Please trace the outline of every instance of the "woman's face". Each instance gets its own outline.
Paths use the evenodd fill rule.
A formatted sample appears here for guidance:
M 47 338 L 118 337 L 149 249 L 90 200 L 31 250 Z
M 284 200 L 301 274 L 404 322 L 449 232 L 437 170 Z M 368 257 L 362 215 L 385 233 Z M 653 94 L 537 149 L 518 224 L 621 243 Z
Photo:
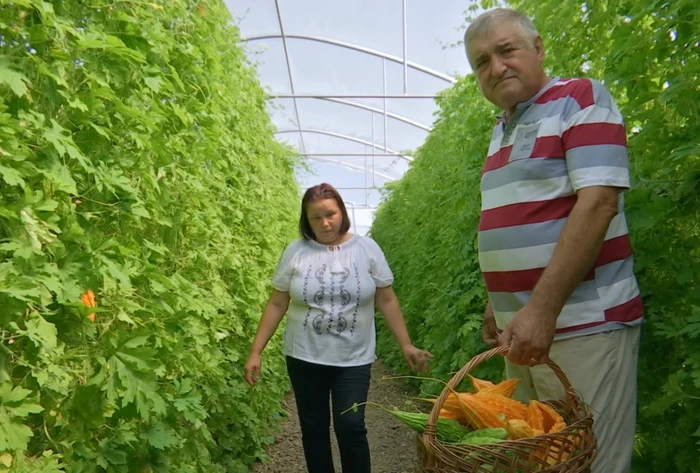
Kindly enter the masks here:
M 324 244 L 333 244 L 342 236 L 340 232 L 343 218 L 341 211 L 335 199 L 331 198 L 324 199 L 310 202 L 307 206 L 307 215 L 309 222 L 318 242 Z

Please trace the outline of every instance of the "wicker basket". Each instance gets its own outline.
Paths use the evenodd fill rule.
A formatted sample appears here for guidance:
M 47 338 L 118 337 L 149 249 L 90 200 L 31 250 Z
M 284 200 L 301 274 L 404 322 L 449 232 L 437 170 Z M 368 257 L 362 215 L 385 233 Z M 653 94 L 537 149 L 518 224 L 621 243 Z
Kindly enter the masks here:
M 574 391 L 568 379 L 555 362 L 548 362 L 548 366 L 552 369 L 565 388 L 566 399 L 562 401 L 552 401 L 546 402 L 559 412 L 567 423 L 567 427 L 559 432 L 515 440 L 510 440 L 488 445 L 472 445 L 445 443 L 436 439 L 436 426 L 438 415 L 449 393 L 457 387 L 467 373 L 484 361 L 496 355 L 504 355 L 510 347 L 502 346 L 490 350 L 476 356 L 454 375 L 434 404 L 425 431 L 417 437 L 420 468 L 422 473 L 579 473 L 589 472 L 597 450 L 596 440 L 593 433 L 593 417 L 590 409 Z

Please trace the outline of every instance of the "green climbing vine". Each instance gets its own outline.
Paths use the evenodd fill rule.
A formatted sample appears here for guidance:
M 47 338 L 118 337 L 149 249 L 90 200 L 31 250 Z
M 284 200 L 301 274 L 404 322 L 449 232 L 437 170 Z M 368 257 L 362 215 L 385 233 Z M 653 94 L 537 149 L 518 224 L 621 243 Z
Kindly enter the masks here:
M 0 472 L 244 472 L 247 464 L 262 456 L 286 386 L 280 356 L 267 359 L 265 381 L 253 396 L 241 376 L 245 354 L 270 286 L 268 281 L 278 255 L 293 235 L 298 190 L 293 173 L 296 156 L 276 142 L 265 108 L 266 97 L 244 55 L 226 8 L 220 0 L 88 1 L 0 0 Z M 90 290 L 94 296 L 94 307 L 88 307 L 80 298 Z
M 695 99 L 700 91 L 700 6 L 691 0 L 669 2 L 612 0 L 546 2 L 531 0 L 511 0 L 508 4 L 532 15 L 547 49 L 546 65 L 553 76 L 589 76 L 604 81 L 618 101 L 627 122 L 633 185 L 626 202 L 636 266 L 646 309 L 639 363 L 639 421 L 634 472 L 641 473 L 663 471 L 683 473 L 700 473 L 700 326 L 700 104 Z M 397 275 L 396 287 L 414 339 L 436 355 L 435 374 L 443 379 L 485 348 L 481 341 L 480 327 L 485 301 L 475 245 L 480 202 L 479 179 L 493 121 L 493 108 L 481 97 L 472 76 L 462 78 L 438 100 L 440 111 L 433 129 L 404 178 L 387 189 L 387 199 L 379 209 L 372 231 Z M 399 358 L 385 330 L 380 336 L 380 352 L 398 367 Z M 501 377 L 498 365 L 485 368 L 488 376 Z M 497 2 L 483 1 L 481 7 L 491 7 Z M 425 390 L 438 389 L 426 382 Z

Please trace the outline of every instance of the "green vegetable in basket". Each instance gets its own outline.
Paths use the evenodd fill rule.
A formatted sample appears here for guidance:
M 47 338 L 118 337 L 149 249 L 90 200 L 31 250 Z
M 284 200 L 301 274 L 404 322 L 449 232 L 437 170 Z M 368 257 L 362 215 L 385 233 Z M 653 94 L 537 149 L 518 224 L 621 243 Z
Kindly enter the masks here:
M 389 409 L 376 403 L 370 402 L 366 402 L 361 404 L 355 403 L 348 409 L 342 412 L 341 415 L 349 411 L 356 411 L 360 405 L 375 405 L 390 413 L 401 422 L 413 430 L 419 433 L 423 433 L 427 425 L 430 414 L 425 413 L 401 411 L 395 408 Z M 438 417 L 436 424 L 436 438 L 442 442 L 455 443 L 459 443 L 471 430 L 466 427 L 461 425 L 457 420 L 440 417 Z
M 470 432 L 463 437 L 460 442 L 461 444 L 478 445 L 482 445 L 496 443 L 506 440 L 507 432 L 504 428 L 485 428 Z
M 461 444 L 470 445 L 485 445 L 497 443 L 503 441 L 503 439 L 492 437 L 485 437 L 472 437 L 466 438 L 466 437 L 462 439 Z
M 443 418 L 438 418 L 436 425 L 437 431 L 436 436 L 438 440 L 445 442 L 452 442 L 456 443 L 461 441 L 470 431 L 456 420 Z M 429 414 L 401 411 L 397 409 L 392 409 L 387 411 L 400 421 L 418 433 L 423 433 L 428 422 Z

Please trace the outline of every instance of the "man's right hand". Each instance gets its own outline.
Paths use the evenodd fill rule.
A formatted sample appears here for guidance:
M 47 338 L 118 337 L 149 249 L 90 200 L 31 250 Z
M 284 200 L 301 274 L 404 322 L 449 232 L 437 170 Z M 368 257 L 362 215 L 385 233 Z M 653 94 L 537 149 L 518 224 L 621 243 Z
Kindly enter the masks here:
M 497 328 L 493 311 L 490 303 L 488 303 L 485 311 L 484 316 L 482 327 L 482 337 L 484 342 L 489 346 L 494 347 L 498 345 L 498 337 Z

